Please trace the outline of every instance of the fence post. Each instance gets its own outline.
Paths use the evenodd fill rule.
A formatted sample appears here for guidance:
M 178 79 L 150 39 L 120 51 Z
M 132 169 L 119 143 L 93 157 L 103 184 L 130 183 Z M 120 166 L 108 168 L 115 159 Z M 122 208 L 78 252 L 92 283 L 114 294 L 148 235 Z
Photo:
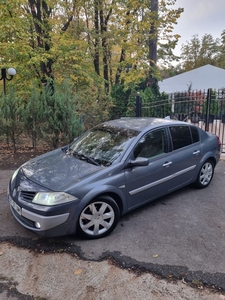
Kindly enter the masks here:
M 207 91 L 207 97 L 206 108 L 206 112 L 205 127 L 205 131 L 209 131 L 209 120 L 210 106 L 212 94 L 212 90 L 210 87 Z
M 140 117 L 142 116 L 141 112 L 142 108 L 142 100 L 140 96 L 140 95 L 139 91 L 136 96 L 136 117 Z

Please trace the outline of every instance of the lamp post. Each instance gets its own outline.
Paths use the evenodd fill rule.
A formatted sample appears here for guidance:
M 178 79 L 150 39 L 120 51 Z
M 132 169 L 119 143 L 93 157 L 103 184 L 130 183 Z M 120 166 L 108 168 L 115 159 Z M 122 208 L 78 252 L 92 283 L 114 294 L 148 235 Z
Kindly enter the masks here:
M 10 68 L 6 71 L 5 67 L 4 69 L 3 67 L 1 70 L 1 75 L 0 80 L 3 80 L 3 85 L 4 99 L 6 102 L 5 98 L 6 100 L 6 80 L 10 81 L 11 80 L 12 80 L 14 75 L 16 75 L 16 70 L 14 68 Z M 7 136 L 7 144 L 9 144 L 9 140 L 8 127 L 8 119 L 7 106 L 6 109 L 6 115 L 5 113 L 6 120 Z M 8 72 L 8 77 L 7 75 Z

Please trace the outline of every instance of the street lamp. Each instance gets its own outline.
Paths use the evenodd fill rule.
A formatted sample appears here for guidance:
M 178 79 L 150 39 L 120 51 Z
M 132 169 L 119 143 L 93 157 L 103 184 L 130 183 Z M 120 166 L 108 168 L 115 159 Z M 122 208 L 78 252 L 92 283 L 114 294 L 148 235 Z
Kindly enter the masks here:
M 16 70 L 13 68 L 9 68 L 7 71 L 7 73 L 5 68 L 2 68 L 1 71 L 1 75 L 0 80 L 3 80 L 3 86 L 4 98 L 6 98 L 6 80 L 10 81 L 11 80 L 12 80 L 14 75 L 16 75 Z M 6 117 L 7 133 L 7 144 L 9 144 L 8 126 L 8 121 L 7 106 L 6 108 Z M 8 77 L 7 75 L 8 72 Z
M 0 80 L 3 80 L 3 86 L 4 96 L 6 96 L 6 80 L 8 80 L 8 81 L 12 80 L 13 76 L 16 75 L 16 70 L 14 68 L 10 68 L 8 69 L 8 73 L 9 77 L 7 77 L 7 73 L 5 68 L 2 68 L 1 71 L 1 76 Z

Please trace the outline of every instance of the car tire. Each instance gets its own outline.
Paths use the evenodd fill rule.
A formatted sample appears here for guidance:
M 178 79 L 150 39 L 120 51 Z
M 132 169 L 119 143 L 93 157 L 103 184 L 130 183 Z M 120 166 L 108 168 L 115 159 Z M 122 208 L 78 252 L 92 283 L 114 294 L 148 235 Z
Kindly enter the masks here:
M 79 235 L 84 238 L 90 239 L 94 239 L 101 238 L 106 236 L 113 231 L 117 224 L 120 216 L 120 211 L 118 206 L 114 199 L 109 196 L 101 196 L 96 198 L 88 204 L 85 207 L 80 214 L 78 222 L 78 228 L 77 230 Z
M 197 179 L 195 183 L 195 186 L 200 189 L 205 188 L 209 185 L 213 177 L 214 173 L 214 163 L 210 160 L 206 160 L 202 166 L 199 172 Z

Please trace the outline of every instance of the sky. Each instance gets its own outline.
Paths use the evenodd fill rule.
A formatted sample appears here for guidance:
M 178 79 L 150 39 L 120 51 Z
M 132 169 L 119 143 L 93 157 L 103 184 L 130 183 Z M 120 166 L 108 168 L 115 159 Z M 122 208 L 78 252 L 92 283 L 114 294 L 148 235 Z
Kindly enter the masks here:
M 181 37 L 177 46 L 173 54 L 180 55 L 181 45 L 186 43 L 186 41 L 190 41 L 195 34 L 198 34 L 200 39 L 205 34 L 211 34 L 215 38 L 219 38 L 223 30 L 225 30 L 225 0 L 176 0 L 176 3 L 174 7 L 179 7 L 184 8 L 184 12 L 183 12 L 178 20 L 178 24 L 174 26 L 174 33 L 179 34 Z

